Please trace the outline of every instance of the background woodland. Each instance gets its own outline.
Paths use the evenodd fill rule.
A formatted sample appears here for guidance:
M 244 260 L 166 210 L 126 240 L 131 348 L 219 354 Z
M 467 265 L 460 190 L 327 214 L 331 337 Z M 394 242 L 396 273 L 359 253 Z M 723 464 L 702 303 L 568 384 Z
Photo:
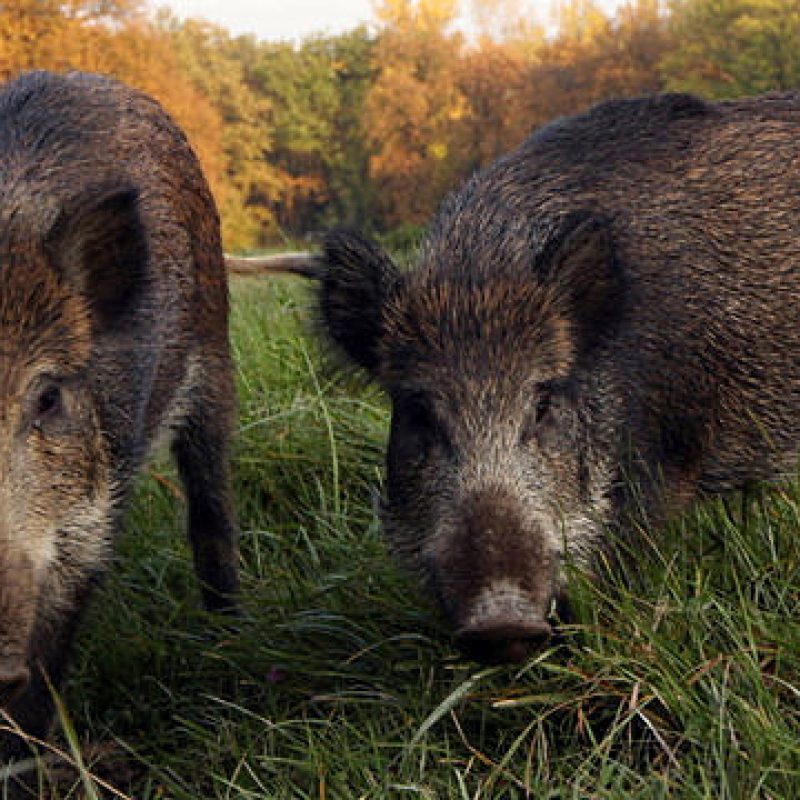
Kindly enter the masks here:
M 550 20 L 530 20 L 512 0 L 472 0 L 474 29 L 468 36 L 455 25 L 460 9 L 457 0 L 378 0 L 375 24 L 332 36 L 313 36 L 298 43 L 264 42 L 252 36 L 238 36 L 200 19 L 179 20 L 167 10 L 153 11 L 140 0 L 15 0 L 0 4 L 0 78 L 6 79 L 27 68 L 80 69 L 110 73 L 156 96 L 184 127 L 201 158 L 220 205 L 226 248 L 239 251 L 283 245 L 292 240 L 311 238 L 337 222 L 354 223 L 400 247 L 415 236 L 448 190 L 548 121 L 607 98 L 665 90 L 690 90 L 715 99 L 800 87 L 800 4 L 795 0 L 633 0 L 610 15 L 592 0 L 561 0 Z

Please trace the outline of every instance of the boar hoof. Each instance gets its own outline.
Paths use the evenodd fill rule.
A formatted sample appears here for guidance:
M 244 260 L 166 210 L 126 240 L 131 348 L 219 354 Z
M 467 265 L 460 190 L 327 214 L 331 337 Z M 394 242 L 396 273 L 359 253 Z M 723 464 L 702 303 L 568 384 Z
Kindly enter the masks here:
M 550 638 L 553 632 L 551 627 L 546 621 L 514 621 L 499 620 L 482 622 L 462 628 L 456 635 L 455 644 L 468 657 L 481 663 L 517 663 L 523 661 Z

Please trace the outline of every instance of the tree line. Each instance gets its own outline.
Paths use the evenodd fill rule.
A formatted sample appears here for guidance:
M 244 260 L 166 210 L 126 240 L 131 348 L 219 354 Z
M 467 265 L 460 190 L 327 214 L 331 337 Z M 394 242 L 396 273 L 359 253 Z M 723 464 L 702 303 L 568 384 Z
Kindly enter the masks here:
M 472 0 L 476 28 L 467 35 L 456 27 L 459 0 L 381 0 L 376 9 L 377 23 L 334 35 L 310 37 L 297 44 L 259 41 L 255 36 L 232 36 L 227 30 L 200 19 L 180 20 L 166 10 L 150 13 L 142 0 L 14 0 L 0 4 L 0 78 L 6 79 L 27 68 L 82 69 L 112 74 L 156 96 L 186 131 L 202 161 L 220 206 L 226 248 L 237 250 L 262 247 L 313 235 L 338 222 L 354 224 L 401 242 L 429 218 L 447 191 L 548 121 L 608 98 L 668 90 L 688 90 L 713 99 L 800 88 L 800 3 L 793 0 L 632 0 L 609 14 L 594 0 L 559 0 L 552 25 L 534 21 L 512 0 Z

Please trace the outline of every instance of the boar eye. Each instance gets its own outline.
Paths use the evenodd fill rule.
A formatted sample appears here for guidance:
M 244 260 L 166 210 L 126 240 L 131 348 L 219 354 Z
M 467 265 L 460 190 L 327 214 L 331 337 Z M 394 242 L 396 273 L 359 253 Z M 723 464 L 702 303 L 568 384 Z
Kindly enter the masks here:
M 394 402 L 388 457 L 390 465 L 399 467 L 400 465 L 415 462 L 424 457 L 435 446 L 449 448 L 449 443 L 444 430 L 427 401 L 423 398 L 414 396 L 398 399 Z
M 43 390 L 39 396 L 37 407 L 37 417 L 42 417 L 56 412 L 61 407 L 61 390 L 59 386 L 52 385 Z
M 433 431 L 436 427 L 436 421 L 434 415 L 429 406 L 425 401 L 419 398 L 413 398 L 405 403 L 400 412 L 403 416 L 407 424 L 419 431 Z
M 41 430 L 43 425 L 59 415 L 63 409 L 63 396 L 61 387 L 53 383 L 49 383 L 38 390 L 34 397 L 32 412 L 33 421 L 32 425 L 34 429 Z
M 535 424 L 540 424 L 551 407 L 553 392 L 553 388 L 551 384 L 540 384 L 535 413 Z

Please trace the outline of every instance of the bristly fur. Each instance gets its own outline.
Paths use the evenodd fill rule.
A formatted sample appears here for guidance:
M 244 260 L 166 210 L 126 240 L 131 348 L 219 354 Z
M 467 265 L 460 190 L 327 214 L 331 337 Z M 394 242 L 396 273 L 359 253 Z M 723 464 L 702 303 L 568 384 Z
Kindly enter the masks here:
M 52 688 L 58 688 L 68 662 L 72 638 L 93 586 L 111 559 L 115 535 L 137 472 L 162 434 L 170 440 L 187 495 L 187 527 L 204 601 L 209 608 L 231 608 L 236 591 L 238 554 L 227 463 L 234 407 L 233 376 L 227 335 L 228 299 L 217 212 L 197 160 L 184 136 L 155 101 L 108 78 L 80 73 L 61 75 L 35 71 L 5 85 L 0 93 L 0 524 L 0 702 L 26 735 L 45 737 L 53 711 Z M 0 734 L 0 764 L 25 752 L 24 739 Z
M 383 525 L 395 550 L 424 575 L 458 630 L 519 654 L 517 638 L 542 629 L 550 598 L 561 590 L 560 563 L 566 557 L 586 564 L 601 545 L 607 528 L 623 526 L 636 506 L 652 523 L 706 494 L 735 490 L 753 480 L 780 478 L 794 471 L 800 450 L 800 340 L 796 326 L 800 291 L 800 100 L 794 94 L 712 104 L 686 94 L 604 103 L 579 116 L 555 121 L 455 191 L 433 221 L 414 269 L 400 274 L 384 253 L 356 234 L 336 233 L 324 255 L 326 266 L 319 281 L 321 314 L 328 337 L 387 391 L 393 404 Z M 475 620 L 476 609 L 505 608 L 506 619 Z M 531 620 L 511 619 L 523 605 L 526 597 Z

